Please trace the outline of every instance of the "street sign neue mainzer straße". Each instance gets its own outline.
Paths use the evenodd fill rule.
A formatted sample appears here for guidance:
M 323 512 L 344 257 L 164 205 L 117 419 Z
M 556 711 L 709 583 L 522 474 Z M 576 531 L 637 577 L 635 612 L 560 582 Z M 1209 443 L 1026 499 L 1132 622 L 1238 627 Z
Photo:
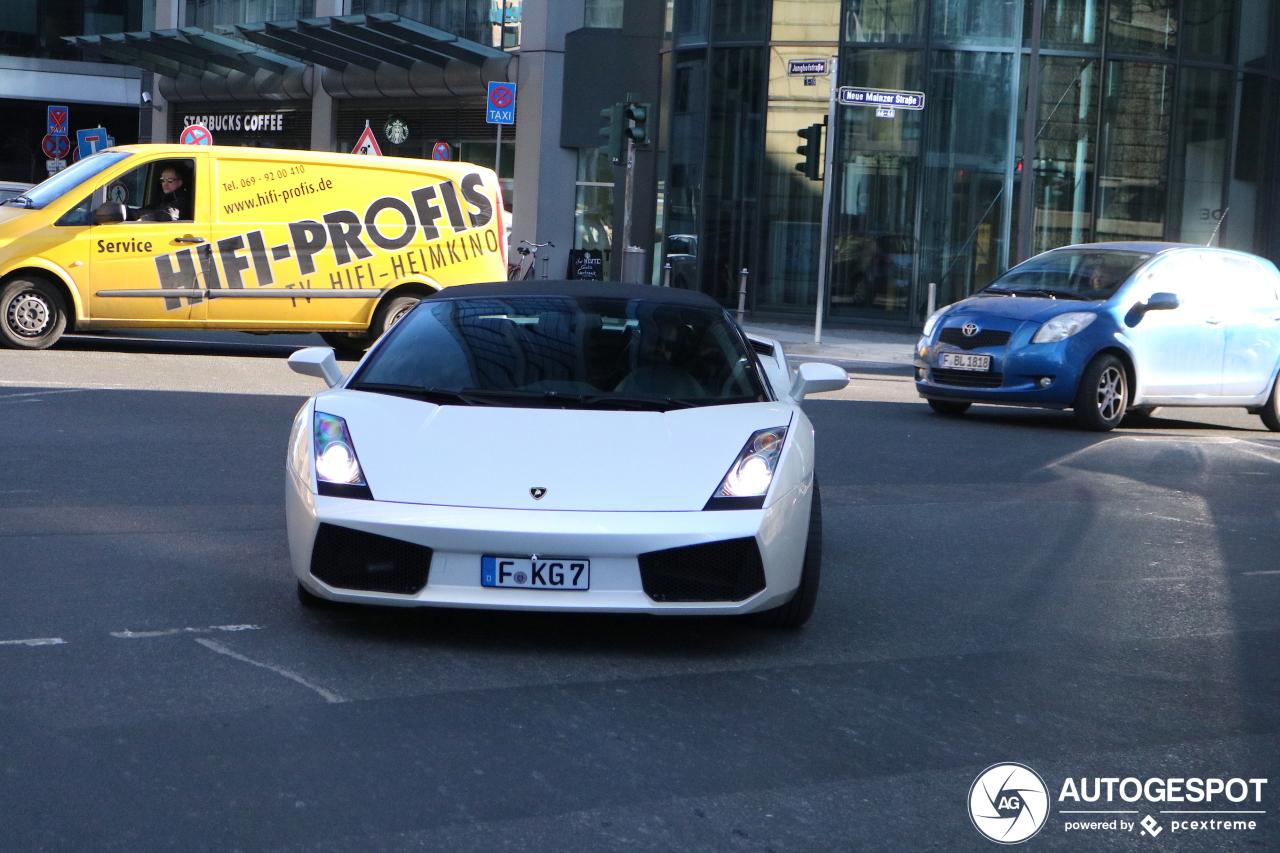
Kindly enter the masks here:
M 923 92 L 895 90 L 884 90 L 844 86 L 838 89 L 838 103 L 846 105 L 868 106 L 915 110 L 923 110 L 925 103 L 925 96 Z

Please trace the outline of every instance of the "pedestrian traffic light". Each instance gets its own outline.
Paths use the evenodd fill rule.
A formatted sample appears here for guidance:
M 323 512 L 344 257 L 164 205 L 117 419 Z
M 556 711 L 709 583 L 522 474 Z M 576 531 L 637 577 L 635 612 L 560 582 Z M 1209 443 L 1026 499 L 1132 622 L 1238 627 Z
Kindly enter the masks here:
M 625 112 L 625 105 L 620 102 L 611 107 L 600 111 L 601 118 L 606 120 L 607 124 L 599 129 L 599 134 L 607 139 L 607 150 L 612 161 L 616 164 L 621 162 L 623 154 L 624 127 L 626 123 Z
M 795 133 L 807 142 L 796 148 L 796 152 L 804 156 L 804 160 L 795 166 L 796 170 L 800 171 L 810 180 L 821 180 L 821 143 L 825 122 L 815 124 L 800 129 Z
M 650 105 L 646 103 L 634 103 L 627 103 L 625 116 L 629 125 L 625 130 L 626 136 L 631 139 L 638 145 L 648 144 L 649 138 L 647 127 L 647 121 L 650 110 Z

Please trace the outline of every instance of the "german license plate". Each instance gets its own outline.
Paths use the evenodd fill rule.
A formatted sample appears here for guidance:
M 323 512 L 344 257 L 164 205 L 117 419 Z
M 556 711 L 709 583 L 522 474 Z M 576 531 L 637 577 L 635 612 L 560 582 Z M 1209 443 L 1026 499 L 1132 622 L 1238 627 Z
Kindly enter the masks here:
M 942 368 L 976 371 L 989 371 L 991 363 L 991 355 L 953 353 L 945 352 L 940 354 L 938 366 Z
M 589 589 L 590 564 L 588 559 L 565 558 L 482 556 L 481 581 L 483 587 L 585 591 Z

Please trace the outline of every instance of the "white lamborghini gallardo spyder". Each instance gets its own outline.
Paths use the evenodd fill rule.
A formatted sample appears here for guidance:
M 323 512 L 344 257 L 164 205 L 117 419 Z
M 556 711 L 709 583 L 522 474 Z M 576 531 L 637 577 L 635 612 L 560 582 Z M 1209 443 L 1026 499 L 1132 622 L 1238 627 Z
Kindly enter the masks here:
M 746 336 L 724 309 L 707 295 L 679 289 L 610 283 L 529 281 L 450 287 L 420 302 L 387 332 L 345 380 L 328 348 L 301 349 L 288 359 L 295 371 L 323 378 L 330 387 L 310 398 L 295 417 L 290 442 L 286 499 L 290 553 L 302 603 L 351 602 L 386 605 L 669 614 L 752 614 L 764 624 L 798 627 L 812 614 L 819 584 L 822 533 L 812 425 L 798 403 L 806 393 L 843 389 L 849 377 L 833 364 L 803 364 L 793 376 L 778 342 Z

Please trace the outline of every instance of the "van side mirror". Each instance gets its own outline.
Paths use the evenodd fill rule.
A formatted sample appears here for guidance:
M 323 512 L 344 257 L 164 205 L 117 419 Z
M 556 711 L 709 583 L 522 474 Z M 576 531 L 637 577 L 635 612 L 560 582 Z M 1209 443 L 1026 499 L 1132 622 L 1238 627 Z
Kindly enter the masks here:
M 326 347 L 308 347 L 297 351 L 290 355 L 287 361 L 292 370 L 300 374 L 322 378 L 331 389 L 343 381 L 344 377 L 337 365 L 336 359 L 333 349 Z
M 791 391 L 791 396 L 797 401 L 801 400 L 808 394 L 841 390 L 849 384 L 848 372 L 836 365 L 815 362 L 800 364 Z
M 93 224 L 97 225 L 120 222 L 124 222 L 127 218 L 127 211 L 126 207 L 123 203 L 115 202 L 105 202 L 97 207 L 94 212 L 93 219 Z

